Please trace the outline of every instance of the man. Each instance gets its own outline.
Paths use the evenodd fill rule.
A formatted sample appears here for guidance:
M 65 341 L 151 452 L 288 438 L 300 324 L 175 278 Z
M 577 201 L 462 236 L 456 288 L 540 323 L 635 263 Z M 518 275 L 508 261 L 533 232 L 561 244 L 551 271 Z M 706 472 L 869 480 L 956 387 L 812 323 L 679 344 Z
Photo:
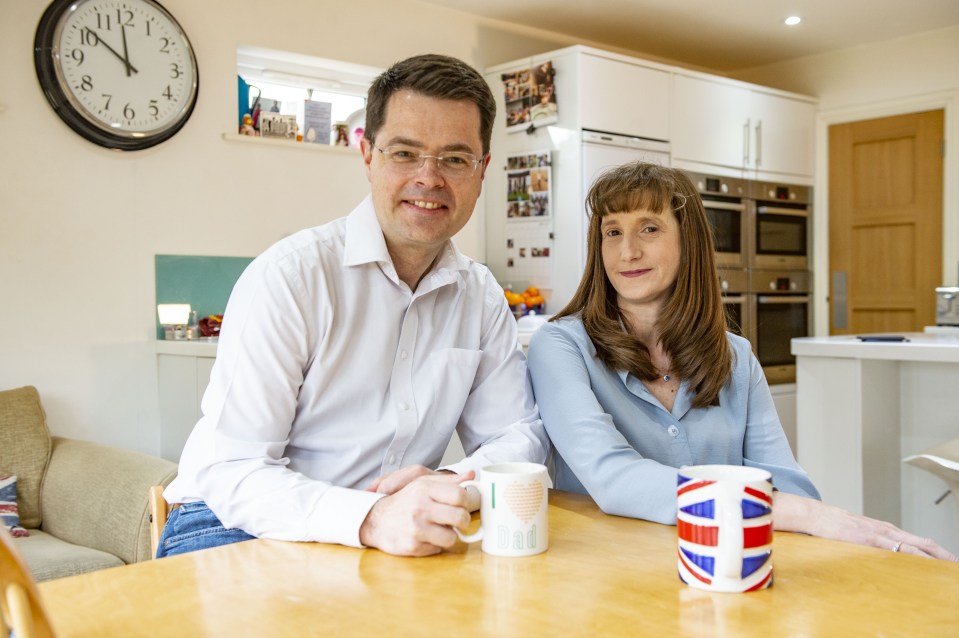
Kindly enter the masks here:
M 177 478 L 165 491 L 167 501 L 178 504 L 165 527 L 159 557 L 257 537 L 375 547 L 399 555 L 430 555 L 452 545 L 478 502 L 458 485 L 486 464 L 509 460 L 545 461 L 549 445 L 531 394 L 514 322 L 500 288 L 488 270 L 460 254 L 449 239 L 470 219 L 490 160 L 489 147 L 496 106 L 488 85 L 474 69 L 454 58 L 429 54 L 399 62 L 376 79 L 369 90 L 365 136 L 360 144 L 372 193 L 349 216 L 279 241 L 253 262 L 237 282 L 229 302 L 201 418 L 184 448 Z M 469 458 L 435 473 L 455 428 Z

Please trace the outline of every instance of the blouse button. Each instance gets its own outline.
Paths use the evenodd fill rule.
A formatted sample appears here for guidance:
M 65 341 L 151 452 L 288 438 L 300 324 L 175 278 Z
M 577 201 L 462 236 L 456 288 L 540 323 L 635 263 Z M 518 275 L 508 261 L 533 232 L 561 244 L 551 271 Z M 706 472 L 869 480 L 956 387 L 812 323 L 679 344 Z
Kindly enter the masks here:
M 671 425 L 667 428 L 667 432 L 668 432 L 670 436 L 675 437 L 679 434 L 679 430 L 675 425 Z

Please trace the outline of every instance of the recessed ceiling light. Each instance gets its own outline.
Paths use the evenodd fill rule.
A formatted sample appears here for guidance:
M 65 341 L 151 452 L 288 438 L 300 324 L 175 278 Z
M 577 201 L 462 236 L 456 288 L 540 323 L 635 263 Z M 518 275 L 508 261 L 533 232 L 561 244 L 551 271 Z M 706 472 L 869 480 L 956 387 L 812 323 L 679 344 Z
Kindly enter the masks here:
M 798 16 L 788 16 L 784 21 L 786 25 L 790 26 L 794 26 L 799 24 L 802 20 L 802 18 Z

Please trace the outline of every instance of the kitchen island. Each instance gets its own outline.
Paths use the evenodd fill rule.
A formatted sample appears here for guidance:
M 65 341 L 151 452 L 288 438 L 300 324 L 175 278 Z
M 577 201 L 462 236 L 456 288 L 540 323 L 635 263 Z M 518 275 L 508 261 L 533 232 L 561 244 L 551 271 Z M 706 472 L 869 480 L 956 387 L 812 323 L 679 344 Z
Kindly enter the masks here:
M 903 458 L 959 435 L 959 332 L 906 333 L 907 342 L 863 342 L 854 336 L 814 337 L 792 339 L 792 353 L 797 357 L 797 457 L 821 492 L 824 501 L 851 511 L 892 522 L 913 533 L 933 537 L 953 552 L 959 552 L 959 516 L 956 498 L 952 495 L 934 504 L 948 490 L 945 483 L 927 472 L 901 462 Z

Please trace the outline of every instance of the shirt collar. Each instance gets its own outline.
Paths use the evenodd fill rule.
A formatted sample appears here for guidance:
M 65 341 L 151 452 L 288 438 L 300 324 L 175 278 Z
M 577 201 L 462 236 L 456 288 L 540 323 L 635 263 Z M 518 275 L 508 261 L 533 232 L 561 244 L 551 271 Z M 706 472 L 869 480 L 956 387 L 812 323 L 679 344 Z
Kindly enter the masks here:
M 368 195 L 347 217 L 345 239 L 344 266 L 354 266 L 370 263 L 386 263 L 393 272 L 393 264 L 372 201 L 372 196 Z M 441 281 L 434 281 L 430 288 L 450 281 L 457 272 L 467 271 L 473 261 L 462 254 L 451 240 L 447 240 L 433 267 L 420 284 L 418 291 L 428 280 L 438 277 Z
M 383 262 L 392 265 L 392 261 L 389 254 L 382 231 L 375 213 L 372 202 L 372 196 L 368 195 L 347 217 L 346 224 L 344 259 L 344 266 L 354 266 L 368 263 Z

